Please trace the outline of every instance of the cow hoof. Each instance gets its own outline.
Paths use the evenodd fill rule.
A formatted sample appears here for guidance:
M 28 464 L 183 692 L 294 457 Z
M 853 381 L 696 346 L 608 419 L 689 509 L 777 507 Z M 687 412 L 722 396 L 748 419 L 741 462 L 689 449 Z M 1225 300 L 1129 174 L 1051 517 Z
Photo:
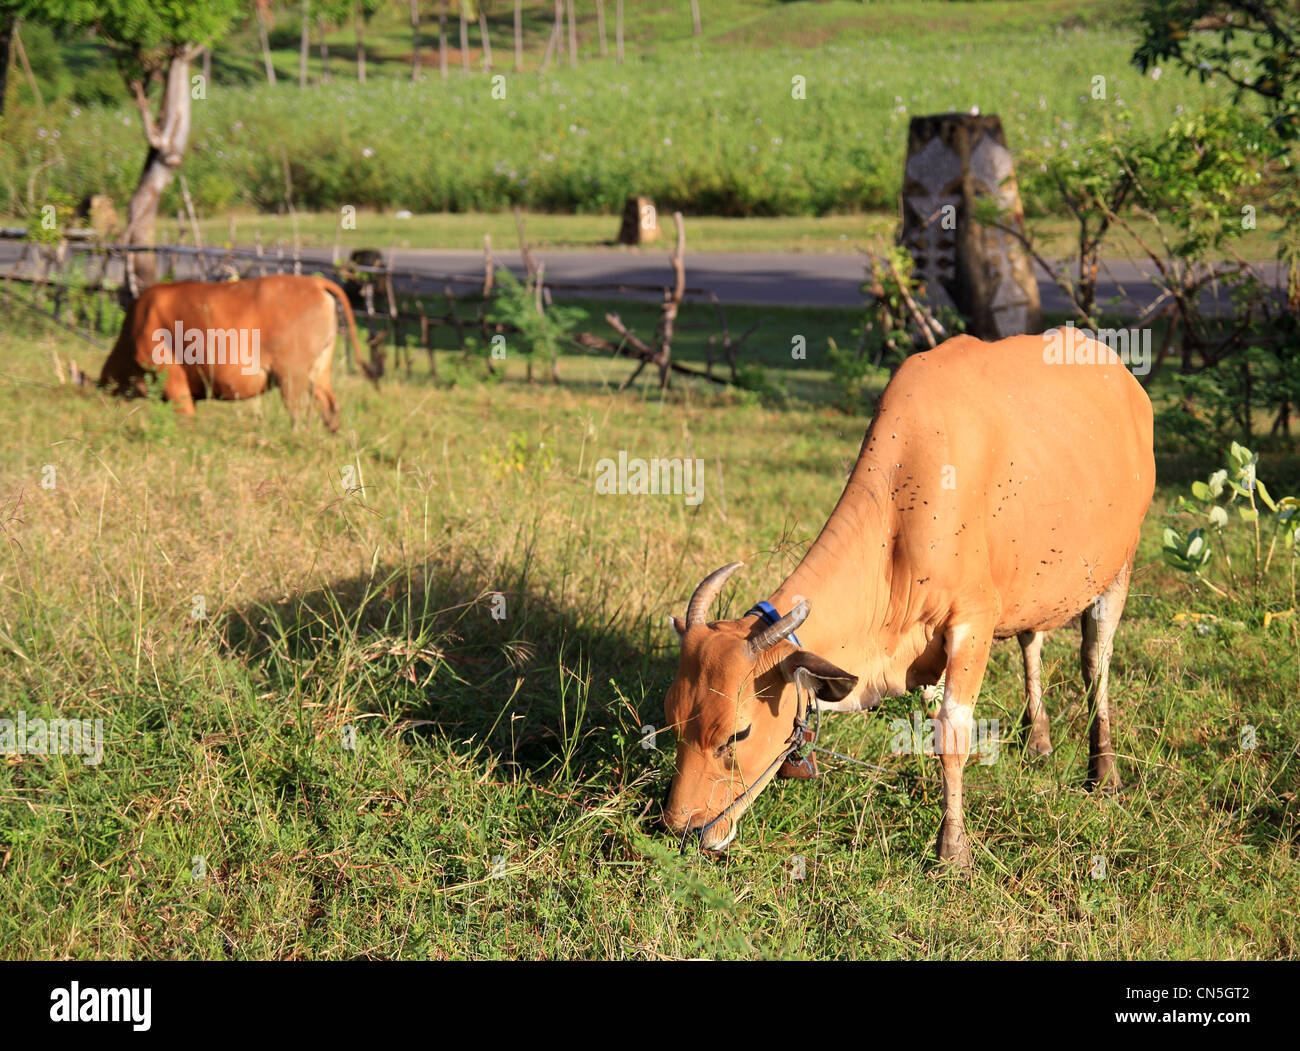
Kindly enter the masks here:
M 962 827 L 945 825 L 941 828 L 936 845 L 937 858 L 946 870 L 960 872 L 968 871 L 973 867 L 969 841 Z
M 1117 795 L 1123 792 L 1125 786 L 1113 769 L 1108 773 L 1099 777 L 1090 776 L 1085 782 L 1085 790 L 1103 796 L 1110 796 Z
M 1035 761 L 1044 759 L 1052 754 L 1053 748 L 1049 740 L 1040 741 L 1030 738 L 1026 743 L 1024 749 L 1025 755 L 1030 759 Z

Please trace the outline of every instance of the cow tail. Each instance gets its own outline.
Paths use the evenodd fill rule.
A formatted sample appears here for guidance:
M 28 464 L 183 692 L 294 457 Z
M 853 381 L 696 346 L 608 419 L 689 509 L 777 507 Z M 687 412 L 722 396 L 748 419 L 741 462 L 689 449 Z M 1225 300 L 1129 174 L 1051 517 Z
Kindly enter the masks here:
M 355 361 L 365 376 L 377 384 L 378 380 L 382 374 L 382 364 L 367 363 L 362 359 L 360 343 L 350 302 L 344 290 L 337 284 L 325 278 L 317 278 L 322 288 L 337 298 L 343 309 L 348 331 L 353 347 Z

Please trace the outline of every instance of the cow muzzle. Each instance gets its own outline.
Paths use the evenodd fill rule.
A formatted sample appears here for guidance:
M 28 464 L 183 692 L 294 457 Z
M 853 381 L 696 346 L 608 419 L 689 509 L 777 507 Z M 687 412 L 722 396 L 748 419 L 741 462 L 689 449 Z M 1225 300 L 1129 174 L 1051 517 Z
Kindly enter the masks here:
M 706 821 L 701 819 L 692 822 L 683 828 L 674 830 L 674 834 L 678 836 L 681 852 L 686 853 L 689 847 L 693 845 L 702 852 L 721 854 L 734 842 L 739 829 L 739 819 L 725 813 Z
M 662 804 L 662 824 L 678 840 L 683 854 L 692 844 L 704 852 L 722 852 L 735 840 L 738 831 L 739 815 L 732 813 L 731 805 L 712 815 L 700 809 L 694 809 L 687 806 L 672 806 L 669 802 L 671 787 Z

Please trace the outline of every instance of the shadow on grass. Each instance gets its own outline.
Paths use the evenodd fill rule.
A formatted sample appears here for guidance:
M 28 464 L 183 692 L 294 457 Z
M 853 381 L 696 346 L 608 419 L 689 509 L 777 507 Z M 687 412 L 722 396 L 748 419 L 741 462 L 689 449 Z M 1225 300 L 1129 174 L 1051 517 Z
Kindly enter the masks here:
M 640 741 L 642 725 L 663 723 L 663 696 L 676 671 L 676 655 L 660 632 L 652 639 L 648 623 L 616 624 L 617 609 L 569 609 L 530 586 L 526 561 L 501 573 L 431 563 L 412 567 L 378 567 L 373 576 L 354 576 L 273 603 L 252 605 L 229 614 L 222 625 L 228 651 L 265 672 L 268 688 L 295 692 L 324 707 L 346 708 L 386 720 L 400 731 L 442 736 L 461 755 L 486 755 L 507 770 L 535 775 L 560 770 L 581 781 L 584 770 L 624 757 Z

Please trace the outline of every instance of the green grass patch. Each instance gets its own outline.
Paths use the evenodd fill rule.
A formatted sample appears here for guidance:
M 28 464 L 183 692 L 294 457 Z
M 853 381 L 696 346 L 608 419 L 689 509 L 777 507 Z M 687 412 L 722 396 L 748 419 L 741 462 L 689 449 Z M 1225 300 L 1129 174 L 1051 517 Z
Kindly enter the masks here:
M 679 855 L 650 821 L 671 769 L 671 739 L 642 749 L 642 726 L 663 723 L 662 695 L 675 670 L 676 639 L 666 623 L 706 572 L 735 557 L 749 562 L 741 586 L 724 599 L 733 613 L 780 581 L 826 520 L 867 423 L 800 396 L 778 401 L 679 381 L 666 398 L 651 387 L 612 393 L 629 364 L 566 357 L 561 387 L 526 385 L 517 361 L 493 384 L 442 353 L 444 383 L 390 376 L 378 391 L 354 375 L 337 375 L 344 430 L 327 439 L 316 420 L 294 430 L 277 399 L 201 405 L 187 424 L 158 402 L 116 400 L 52 383 L 51 352 L 85 358 L 85 350 L 15 314 L 0 329 L 0 717 L 103 719 L 106 739 L 101 765 L 72 756 L 6 756 L 0 763 L 0 942 L 8 958 L 680 958 L 684 957 L 991 958 L 1293 957 L 1297 951 L 1297 630 L 1294 617 L 1262 623 L 1282 592 L 1226 610 L 1161 566 L 1159 517 L 1181 468 L 1165 457 L 1111 671 L 1124 792 L 1111 799 L 1085 794 L 1086 723 L 1072 631 L 1049 638 L 1043 670 L 1056 754 L 1032 766 L 1008 743 L 996 764 L 970 768 L 966 814 L 977 852 L 970 880 L 943 878 L 928 859 L 939 813 L 938 774 L 924 758 L 889 755 L 889 719 L 917 707 L 916 697 L 893 700 L 881 715 L 827 717 L 823 743 L 886 768 L 865 773 L 833 763 L 821 781 L 779 783 L 761 796 L 724 861 Z M 625 448 L 632 455 L 699 455 L 707 465 L 704 502 L 595 495 L 594 462 Z M 1015 726 L 1021 701 L 1019 657 L 1010 643 L 996 648 L 977 714 Z M 754 346 L 775 380 L 795 390 L 797 366 L 781 361 L 779 331 L 811 320 L 773 312 L 771 340 Z M 1185 612 L 1216 612 L 1240 625 L 1197 629 Z M 1269 464 L 1269 479 L 1296 472 L 1294 458 Z M 1248 724 L 1259 747 L 1240 747 Z

